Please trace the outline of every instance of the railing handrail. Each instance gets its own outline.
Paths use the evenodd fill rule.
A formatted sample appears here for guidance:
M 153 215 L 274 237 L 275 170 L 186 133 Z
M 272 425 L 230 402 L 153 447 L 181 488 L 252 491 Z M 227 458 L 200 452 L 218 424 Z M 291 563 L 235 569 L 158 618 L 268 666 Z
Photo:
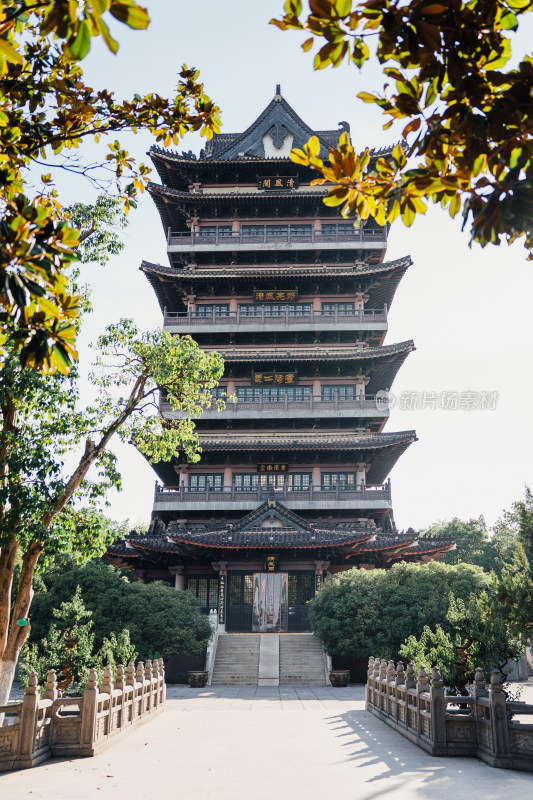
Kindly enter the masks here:
M 287 311 L 271 314 L 255 314 L 243 313 L 239 310 L 231 310 L 221 313 L 214 310 L 211 314 L 205 315 L 190 311 L 181 312 L 171 311 L 165 311 L 164 316 L 165 321 L 171 319 L 185 320 L 190 321 L 194 324 L 198 322 L 209 324 L 214 322 L 223 324 L 224 320 L 235 319 L 239 322 L 245 320 L 252 322 L 259 321 L 263 324 L 267 321 L 286 320 L 287 316 L 289 322 L 300 322 L 308 319 L 312 321 L 317 318 L 325 322 L 336 321 L 340 318 L 347 319 L 370 317 L 387 317 L 386 307 L 379 309 L 355 309 L 351 312 L 341 312 L 337 310 L 333 312 L 327 312 L 322 310 L 312 309 L 306 313 L 291 313 L 290 308 L 298 308 L 289 304 Z
M 236 243 L 283 242 L 310 242 L 327 241 L 331 242 L 348 241 L 361 241 L 365 238 L 380 238 L 386 240 L 387 234 L 385 227 L 380 230 L 362 227 L 354 228 L 353 233 L 339 233 L 338 231 L 327 233 L 311 228 L 310 232 L 302 233 L 289 230 L 277 233 L 266 232 L 266 226 L 262 232 L 254 233 L 244 233 L 240 231 L 230 231 L 220 234 L 218 228 L 215 233 L 203 234 L 196 231 L 168 231 L 168 245 L 183 243 L 188 244 L 221 244 L 229 242 Z
M 311 484 L 307 489 L 291 489 L 286 485 L 280 488 L 268 487 L 262 487 L 239 490 L 235 486 L 219 488 L 208 487 L 197 490 L 184 486 L 162 486 L 155 482 L 155 495 L 168 494 L 190 495 L 196 497 L 203 495 L 215 495 L 218 499 L 228 496 L 232 498 L 236 496 L 251 495 L 258 499 L 269 496 L 272 491 L 279 497 L 287 498 L 296 495 L 345 495 L 354 494 L 364 497 L 367 493 L 374 494 L 390 494 L 390 479 L 386 483 L 379 485 L 368 485 L 363 483 L 355 487 L 341 488 L 337 485 L 327 489 Z
M 249 412 L 278 411 L 282 409 L 287 412 L 314 411 L 320 412 L 339 411 L 352 411 L 357 412 L 368 410 L 383 412 L 389 410 L 378 403 L 375 395 L 367 395 L 363 397 L 340 399 L 336 396 L 331 399 L 325 399 L 320 396 L 312 396 L 308 399 L 289 400 L 287 394 L 276 400 L 265 400 L 261 397 L 256 400 L 231 400 L 237 395 L 231 395 L 226 401 L 225 408 L 219 410 L 216 405 L 216 400 L 209 406 L 205 407 L 202 413 L 196 416 L 213 415 L 222 418 Z M 188 415 L 185 411 L 174 411 L 170 403 L 160 400 L 159 408 L 162 413 L 174 413 L 184 417 Z

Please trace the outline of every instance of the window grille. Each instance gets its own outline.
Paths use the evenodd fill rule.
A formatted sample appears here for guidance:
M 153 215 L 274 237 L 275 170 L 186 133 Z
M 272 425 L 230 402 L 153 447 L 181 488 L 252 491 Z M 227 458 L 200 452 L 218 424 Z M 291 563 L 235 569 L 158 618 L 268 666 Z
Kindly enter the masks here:
M 322 473 L 321 480 L 321 485 L 323 490 L 329 490 L 334 489 L 338 486 L 340 490 L 355 489 L 356 487 L 356 473 L 348 472 L 339 472 L 337 473 Z
M 339 315 L 354 315 L 355 311 L 354 302 L 347 302 L 331 303 L 327 302 L 322 304 L 322 315 L 334 315 L 336 310 Z
M 217 474 L 193 474 L 189 475 L 189 492 L 205 492 L 208 486 L 210 491 L 223 491 L 223 473 Z
M 322 400 L 331 402 L 335 400 L 335 396 L 337 396 L 339 400 L 354 400 L 356 396 L 356 387 L 353 385 L 326 385 L 322 387 Z
M 229 314 L 229 305 L 217 304 L 202 304 L 196 306 L 196 317 L 212 317 L 214 312 L 215 316 L 227 317 Z
M 289 491 L 304 491 L 309 489 L 311 481 L 311 473 L 292 473 L 288 475 L 289 479 Z

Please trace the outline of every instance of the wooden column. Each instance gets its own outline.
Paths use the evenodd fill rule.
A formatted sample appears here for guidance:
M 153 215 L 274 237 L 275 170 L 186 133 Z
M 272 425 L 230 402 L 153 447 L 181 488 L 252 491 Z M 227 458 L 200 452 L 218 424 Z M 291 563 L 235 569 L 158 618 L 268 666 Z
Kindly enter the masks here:
M 175 583 L 174 590 L 180 591 L 184 591 L 186 587 L 185 584 L 184 565 L 174 565 L 168 567 L 168 570 L 171 575 L 174 575 Z
M 223 482 L 224 490 L 231 490 L 232 486 L 232 482 L 233 472 L 232 467 L 224 467 L 224 475 Z M 228 394 L 229 396 L 229 391 Z

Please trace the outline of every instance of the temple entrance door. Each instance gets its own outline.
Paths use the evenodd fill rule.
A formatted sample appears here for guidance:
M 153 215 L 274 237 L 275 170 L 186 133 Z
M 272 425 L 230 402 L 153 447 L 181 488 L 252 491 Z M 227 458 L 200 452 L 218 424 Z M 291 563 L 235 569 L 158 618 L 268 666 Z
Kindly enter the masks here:
M 276 633 L 287 631 L 288 627 L 288 573 L 253 573 L 253 599 L 252 628 L 253 632 L 265 633 L 269 632 Z

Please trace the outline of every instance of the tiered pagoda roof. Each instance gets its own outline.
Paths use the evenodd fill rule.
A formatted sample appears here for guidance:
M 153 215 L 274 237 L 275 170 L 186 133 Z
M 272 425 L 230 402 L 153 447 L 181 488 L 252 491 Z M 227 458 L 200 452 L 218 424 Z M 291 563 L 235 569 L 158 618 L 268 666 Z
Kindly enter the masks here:
M 416 431 L 392 433 L 354 433 L 346 430 L 338 431 L 316 430 L 305 432 L 295 430 L 284 433 L 273 432 L 268 430 L 257 430 L 252 433 L 243 433 L 230 430 L 222 430 L 210 433 L 200 430 L 198 434 L 203 456 L 203 464 L 217 462 L 227 453 L 258 454 L 258 458 L 264 458 L 266 452 L 272 459 L 306 455 L 313 456 L 319 451 L 325 455 L 352 454 L 359 460 L 371 463 L 367 476 L 367 483 L 374 485 L 381 485 L 401 455 L 416 439 Z M 152 465 L 160 479 L 166 486 L 174 486 L 177 480 L 175 467 L 180 461 L 179 456 L 174 462 L 161 462 Z
M 207 551 L 213 559 L 230 557 L 233 551 L 238 550 L 243 553 L 266 550 L 295 556 L 305 549 L 337 563 L 362 563 L 385 567 L 398 560 L 432 560 L 455 548 L 454 539 L 446 538 L 421 539 L 413 531 L 393 535 L 384 533 L 382 529 L 372 524 L 352 524 L 326 525 L 320 521 L 312 522 L 305 520 L 274 499 L 269 499 L 234 524 L 217 523 L 188 526 L 171 521 L 166 527 L 159 521 L 152 525 L 148 535 L 131 534 L 124 543 L 118 542 L 108 548 L 107 557 L 114 563 L 139 567 L 142 563 L 168 565 L 190 558 L 205 558 Z
M 412 262 L 410 255 L 399 259 L 378 264 L 352 264 L 348 265 L 284 264 L 257 267 L 252 265 L 239 267 L 224 266 L 214 267 L 207 265 L 199 269 L 179 269 L 143 261 L 140 268 L 144 273 L 154 290 L 161 308 L 176 311 L 184 310 L 183 295 L 200 289 L 216 285 L 221 288 L 225 285 L 229 288 L 252 284 L 258 288 L 272 284 L 273 279 L 289 284 L 296 279 L 304 285 L 308 282 L 312 285 L 321 280 L 346 282 L 352 290 L 363 290 L 370 296 L 364 307 L 370 309 L 381 309 L 385 305 L 390 306 L 400 281 Z

